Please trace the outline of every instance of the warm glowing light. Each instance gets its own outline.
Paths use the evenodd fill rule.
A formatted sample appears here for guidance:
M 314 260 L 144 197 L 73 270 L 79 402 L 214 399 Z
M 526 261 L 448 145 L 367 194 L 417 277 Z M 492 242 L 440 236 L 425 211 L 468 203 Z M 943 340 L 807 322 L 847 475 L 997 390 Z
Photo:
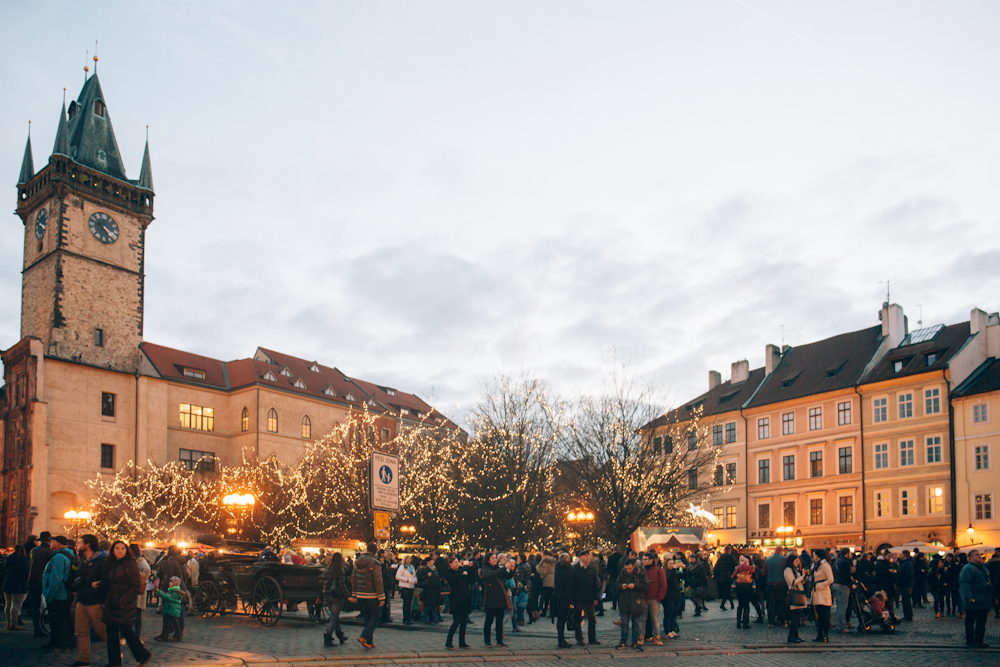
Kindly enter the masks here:
M 594 518 L 594 513 L 586 510 L 578 510 L 580 511 L 570 512 L 567 515 L 567 520 L 571 522 L 592 521 Z
M 256 501 L 256 497 L 252 494 L 248 493 L 246 494 L 232 494 L 226 495 L 223 499 L 224 504 L 229 505 L 235 505 L 241 508 L 249 507 L 254 505 Z
M 178 545 L 181 549 L 184 549 L 188 547 L 190 545 L 186 542 L 179 542 Z
M 145 545 L 146 547 L 150 548 L 154 546 L 154 543 L 152 542 L 146 542 Z
M 974 527 L 970 524 L 966 531 L 969 539 L 972 540 L 974 537 L 975 531 Z
M 83 511 L 69 510 L 64 514 L 64 518 L 71 521 L 88 521 L 92 515 L 87 511 Z
M 74 510 L 69 510 L 71 511 L 67 511 L 64 515 L 64 518 L 68 520 L 76 520 L 78 517 L 78 513 Z
M 716 515 L 702 508 L 702 507 L 693 505 L 693 503 L 689 503 L 689 508 L 685 511 L 693 515 L 693 517 L 702 519 L 709 522 L 713 525 L 719 525 L 719 518 L 715 516 Z

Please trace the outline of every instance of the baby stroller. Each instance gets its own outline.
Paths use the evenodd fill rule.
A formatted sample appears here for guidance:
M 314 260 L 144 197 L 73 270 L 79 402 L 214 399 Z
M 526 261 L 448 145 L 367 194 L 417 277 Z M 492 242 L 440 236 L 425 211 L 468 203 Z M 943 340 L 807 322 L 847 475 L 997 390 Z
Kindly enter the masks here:
M 896 619 L 888 609 L 884 608 L 883 613 L 875 612 L 870 602 L 871 596 L 869 592 L 861 583 L 857 583 L 857 587 L 852 591 L 850 605 L 857 619 L 857 632 L 861 634 L 880 630 L 884 634 L 891 634 L 895 632 Z

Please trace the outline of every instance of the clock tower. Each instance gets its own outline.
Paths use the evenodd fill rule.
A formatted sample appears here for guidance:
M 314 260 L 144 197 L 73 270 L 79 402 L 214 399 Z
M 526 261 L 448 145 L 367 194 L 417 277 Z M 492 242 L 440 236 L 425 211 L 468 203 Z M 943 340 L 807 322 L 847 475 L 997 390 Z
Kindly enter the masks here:
M 39 338 L 44 356 L 131 373 L 137 371 L 143 332 L 145 232 L 153 217 L 153 186 L 147 141 L 138 181 L 127 179 L 112 126 L 108 106 L 95 70 L 85 83 L 77 99 L 61 109 L 54 148 L 47 165 L 35 174 L 29 137 L 17 186 L 18 198 L 16 212 L 24 224 L 22 286 L 21 336 Z

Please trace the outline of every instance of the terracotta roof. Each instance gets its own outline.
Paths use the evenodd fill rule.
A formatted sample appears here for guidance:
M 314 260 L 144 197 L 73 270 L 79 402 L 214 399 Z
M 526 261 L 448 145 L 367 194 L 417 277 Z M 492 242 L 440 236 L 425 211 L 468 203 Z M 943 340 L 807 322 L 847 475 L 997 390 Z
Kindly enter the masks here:
M 855 385 L 866 367 L 873 357 L 882 339 L 881 324 L 865 329 L 839 335 L 812 343 L 788 349 L 775 369 L 766 379 L 746 407 L 754 407 L 847 388 Z
M 734 385 L 730 379 L 711 390 L 684 404 L 651 422 L 642 428 L 656 428 L 667 425 L 687 421 L 692 418 L 696 407 L 702 406 L 702 418 L 739 409 L 754 393 L 765 377 L 765 368 L 762 367 L 751 371 L 747 380 Z
M 900 345 L 889 351 L 886 355 L 869 373 L 863 380 L 864 384 L 872 383 L 944 369 L 949 361 L 962 347 L 970 335 L 970 322 L 964 322 L 948 326 L 942 326 L 934 333 L 935 326 L 911 332 Z M 913 338 L 925 338 L 922 342 L 912 344 L 908 343 Z M 934 364 L 928 364 L 930 353 L 934 355 Z M 931 337 L 924 337 L 925 332 L 933 332 Z M 897 363 L 901 364 L 900 369 L 896 371 Z
M 300 394 L 351 405 L 358 408 L 368 403 L 368 411 L 385 412 L 389 411 L 386 407 L 378 404 L 372 405 L 373 396 L 355 383 L 345 374 L 335 367 L 323 366 L 314 361 L 309 361 L 264 348 L 258 348 L 257 354 L 250 361 L 256 373 L 257 381 L 266 386 L 274 386 Z M 264 375 L 270 370 L 275 377 L 275 381 L 264 380 Z M 328 388 L 332 388 L 336 396 L 331 396 L 325 393 Z M 290 371 L 290 376 L 281 375 L 282 368 Z M 294 386 L 300 379 L 306 388 Z M 353 396 L 354 400 L 350 400 L 348 396 Z M 314 372 L 313 367 L 319 369 Z
M 429 425 L 438 425 L 456 429 L 461 428 L 439 412 L 433 407 L 415 395 L 386 386 L 379 385 L 355 378 L 351 379 L 367 392 L 375 397 L 378 402 L 388 407 L 391 411 L 402 419 L 416 423 L 422 422 Z
M 222 361 L 171 348 L 166 347 L 143 341 L 139 346 L 162 377 L 199 384 L 223 388 L 228 388 L 224 366 Z M 183 375 L 185 368 L 205 373 L 204 380 Z
M 974 371 L 951 395 L 956 396 L 968 396 L 1000 390 L 1000 358 L 991 358 Z

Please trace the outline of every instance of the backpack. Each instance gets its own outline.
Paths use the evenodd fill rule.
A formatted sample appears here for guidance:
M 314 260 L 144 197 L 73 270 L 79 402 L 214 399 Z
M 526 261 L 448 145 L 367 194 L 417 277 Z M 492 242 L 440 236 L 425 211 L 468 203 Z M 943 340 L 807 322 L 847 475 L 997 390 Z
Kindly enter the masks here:
M 745 570 L 737 573 L 736 578 L 736 584 L 740 586 L 753 586 L 753 574 L 751 570 Z
M 71 594 L 75 592 L 75 584 L 79 576 L 79 571 L 80 563 L 79 559 L 74 556 L 70 556 L 60 550 L 51 557 L 61 556 L 67 559 L 69 562 L 63 582 L 67 594 Z

